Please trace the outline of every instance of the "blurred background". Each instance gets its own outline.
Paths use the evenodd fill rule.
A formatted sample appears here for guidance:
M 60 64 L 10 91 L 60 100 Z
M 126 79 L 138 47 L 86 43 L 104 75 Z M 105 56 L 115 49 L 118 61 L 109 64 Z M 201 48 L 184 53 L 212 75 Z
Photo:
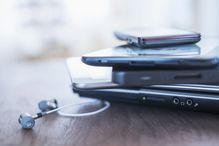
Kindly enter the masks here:
M 219 37 L 219 0 L 131 0 L 47 0 L 2 0 L 0 6 L 0 61 L 1 63 L 19 60 L 35 60 L 42 59 L 65 58 L 71 56 L 79 56 L 85 53 L 95 50 L 116 45 L 118 44 L 117 40 L 113 37 L 112 33 L 114 29 L 142 26 L 163 26 L 181 28 L 200 32 L 206 36 Z

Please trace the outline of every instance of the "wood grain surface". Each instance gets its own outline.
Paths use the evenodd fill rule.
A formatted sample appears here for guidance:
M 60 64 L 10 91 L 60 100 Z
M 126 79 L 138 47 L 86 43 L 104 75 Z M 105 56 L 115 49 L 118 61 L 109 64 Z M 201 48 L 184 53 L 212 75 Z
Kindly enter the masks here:
M 22 130 L 17 120 L 20 113 L 25 112 L 33 114 L 37 112 L 37 103 L 43 99 L 57 98 L 60 105 L 80 100 L 77 95 L 72 93 L 70 86 L 70 81 L 65 64 L 65 60 L 55 60 L 57 61 L 23 62 L 11 63 L 0 65 L 0 146 L 45 146 L 57 146 L 61 145 L 70 146 L 162 146 L 183 146 L 187 145 L 196 146 L 215 146 L 219 145 L 219 115 L 215 114 L 180 111 L 135 105 L 118 103 L 112 103 L 111 108 L 104 112 L 94 116 L 77 118 L 66 118 L 53 114 L 37 120 L 33 130 Z M 81 106 L 79 111 L 87 111 L 86 106 Z M 77 107 L 76 109 L 70 111 L 78 111 Z

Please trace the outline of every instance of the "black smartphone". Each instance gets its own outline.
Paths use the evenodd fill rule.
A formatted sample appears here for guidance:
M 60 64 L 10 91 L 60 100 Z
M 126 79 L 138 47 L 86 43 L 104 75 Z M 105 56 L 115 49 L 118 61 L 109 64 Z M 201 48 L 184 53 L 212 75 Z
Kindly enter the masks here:
M 219 67 L 216 68 L 208 69 L 184 70 L 183 71 L 177 70 L 134 70 L 114 69 L 113 67 L 112 76 L 112 82 L 120 85 L 124 87 L 140 87 L 154 85 L 161 85 L 182 84 L 203 84 L 201 83 L 208 84 L 214 84 L 219 83 L 219 76 L 218 78 L 219 71 Z
M 110 66 L 125 67 L 149 69 L 187 69 L 208 68 L 212 68 L 217 66 L 219 61 L 218 54 L 218 47 L 211 48 L 211 45 L 207 44 L 207 45 L 203 44 L 195 45 L 194 44 L 190 45 L 186 45 L 167 47 L 162 47 L 158 49 L 142 49 L 137 47 L 126 45 L 101 50 L 91 53 L 82 56 L 82 61 L 86 64 L 94 66 Z M 219 46 L 219 41 L 218 44 Z
M 194 32 L 180 29 L 168 28 L 145 28 L 141 27 L 143 28 L 135 28 L 120 30 L 114 32 L 114 34 L 116 37 L 116 38 L 120 40 L 125 41 L 129 44 L 134 45 L 140 47 L 148 48 L 149 47 L 158 47 L 174 45 L 190 44 L 199 42 L 201 39 L 201 34 L 199 33 Z

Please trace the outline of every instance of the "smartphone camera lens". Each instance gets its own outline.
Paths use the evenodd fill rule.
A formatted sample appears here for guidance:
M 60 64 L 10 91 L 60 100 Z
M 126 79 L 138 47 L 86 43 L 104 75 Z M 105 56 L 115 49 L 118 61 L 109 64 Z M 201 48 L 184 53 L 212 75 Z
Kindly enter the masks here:
M 173 100 L 173 102 L 175 105 L 179 104 L 180 100 L 179 99 L 175 97 Z
M 186 102 L 187 105 L 190 106 L 193 104 L 193 103 L 192 99 L 187 99 Z

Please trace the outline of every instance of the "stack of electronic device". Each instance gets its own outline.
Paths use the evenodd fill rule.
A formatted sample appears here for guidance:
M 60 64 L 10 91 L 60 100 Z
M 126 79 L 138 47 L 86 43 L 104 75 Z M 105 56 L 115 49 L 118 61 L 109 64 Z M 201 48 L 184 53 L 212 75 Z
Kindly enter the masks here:
M 219 44 L 219 39 L 203 39 L 201 42 L 201 34 L 182 30 L 170 29 L 133 29 L 115 32 L 115 36 L 120 40 L 126 41 L 127 44 L 94 52 L 81 57 L 82 62 L 77 58 L 70 58 L 67 62 L 73 84 L 73 91 L 82 96 L 103 99 L 113 101 L 127 102 L 158 106 L 171 107 L 188 110 L 212 112 L 219 112 L 219 86 L 216 85 L 219 83 L 219 48 L 217 47 Z

